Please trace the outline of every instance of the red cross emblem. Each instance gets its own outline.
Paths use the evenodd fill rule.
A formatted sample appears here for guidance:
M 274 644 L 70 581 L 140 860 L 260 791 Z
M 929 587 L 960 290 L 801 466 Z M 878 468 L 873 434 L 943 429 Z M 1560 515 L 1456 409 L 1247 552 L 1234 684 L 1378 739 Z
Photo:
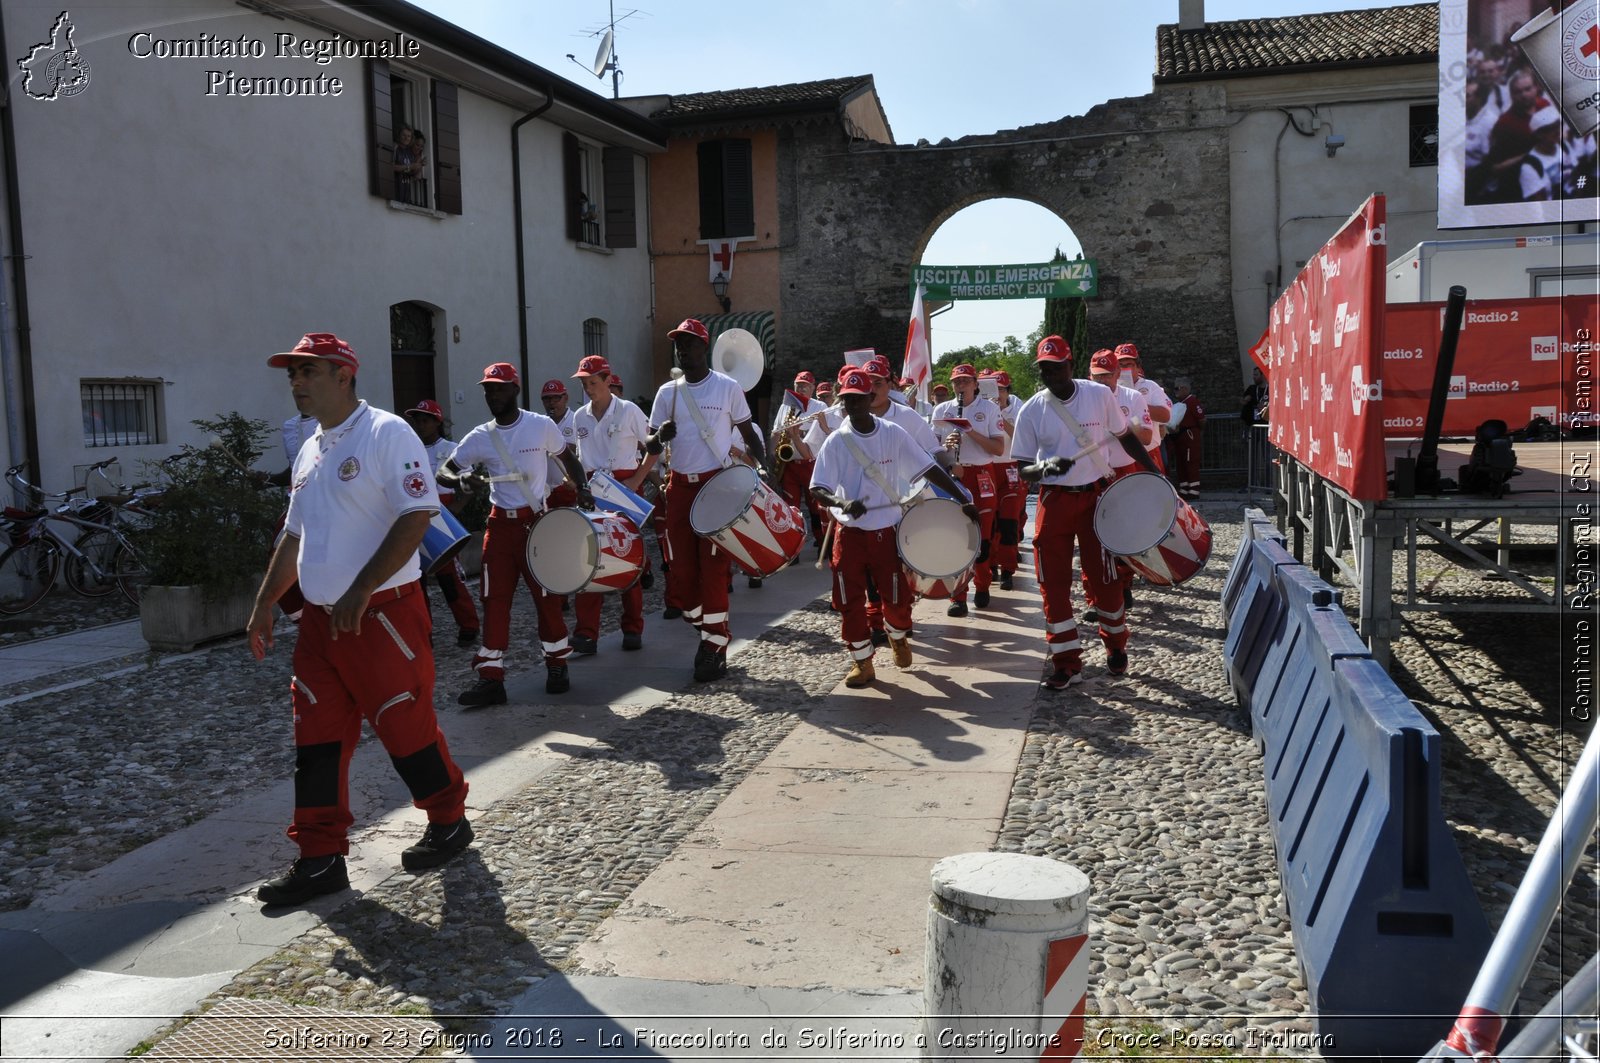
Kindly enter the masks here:
M 1581 55 L 1587 58 L 1600 52 L 1600 21 L 1591 27 L 1588 32 L 1586 41 L 1580 45 L 1579 50 Z
M 712 261 L 718 265 L 724 274 L 731 274 L 731 262 L 734 246 L 730 243 L 725 242 L 714 246 L 711 255 Z

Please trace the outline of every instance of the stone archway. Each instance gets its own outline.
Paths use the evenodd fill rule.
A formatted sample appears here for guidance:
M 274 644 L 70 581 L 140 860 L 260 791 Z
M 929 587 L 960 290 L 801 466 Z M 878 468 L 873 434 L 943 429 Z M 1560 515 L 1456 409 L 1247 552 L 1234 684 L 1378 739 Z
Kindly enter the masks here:
M 1229 261 L 1228 138 L 1222 92 L 1204 85 L 1102 104 L 1082 117 L 935 145 L 826 147 L 806 127 L 793 130 L 780 207 L 797 236 L 783 263 L 784 373 L 796 368 L 802 356 L 824 367 L 831 353 L 869 345 L 889 354 L 898 370 L 910 305 L 909 274 L 939 224 L 967 205 L 1000 196 L 1036 203 L 1063 219 L 1100 267 L 1100 296 L 1090 308 L 1090 344 L 1100 346 L 1131 339 L 1147 352 L 1152 374 L 1164 379 L 1237 364 Z

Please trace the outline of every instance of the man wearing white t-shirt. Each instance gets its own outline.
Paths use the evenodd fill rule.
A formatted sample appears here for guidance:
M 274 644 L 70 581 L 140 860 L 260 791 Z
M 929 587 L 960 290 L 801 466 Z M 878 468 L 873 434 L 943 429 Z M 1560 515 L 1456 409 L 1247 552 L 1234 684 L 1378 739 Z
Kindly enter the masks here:
M 636 404 L 610 392 L 611 366 L 603 356 L 593 355 L 582 358 L 575 375 L 589 400 L 572 414 L 578 458 L 587 473 L 604 472 L 638 494 L 656 461 L 654 456 L 639 457 L 650 431 L 646 418 Z M 586 593 L 577 595 L 572 649 L 581 656 L 596 653 L 600 615 L 604 594 Z M 644 625 L 641 584 L 638 580 L 621 593 L 621 614 L 622 648 L 628 651 L 641 650 Z
M 458 625 L 457 646 L 474 646 L 478 641 L 480 629 L 478 614 L 464 580 L 464 572 L 458 559 L 453 558 L 436 571 L 435 578 L 444 599 Z M 404 417 L 417 433 L 429 455 L 430 472 L 435 475 L 457 444 L 443 435 L 444 413 L 439 404 L 431 399 L 424 399 L 404 412 Z M 439 489 L 440 506 L 455 514 L 457 510 L 454 491 Z
M 958 397 L 935 406 L 932 417 L 936 429 L 950 429 L 945 437 L 946 446 L 956 448 L 959 477 L 980 510 L 980 553 L 971 581 L 975 589 L 973 601 L 978 608 L 987 607 L 992 576 L 989 564 L 989 541 L 992 536 L 997 505 L 997 494 L 989 466 L 1004 448 L 1004 430 L 999 426 L 1000 412 L 991 400 L 979 396 L 976 372 L 971 364 L 960 364 L 952 370 L 950 379 Z M 946 614 L 957 617 L 967 615 L 967 582 L 963 581 L 954 592 Z
M 1121 343 L 1114 349 L 1120 373 L 1119 380 L 1123 385 L 1137 391 L 1144 399 L 1151 420 L 1156 427 L 1153 441 L 1145 445 L 1157 471 L 1165 473 L 1160 454 L 1160 426 L 1164 425 L 1171 419 L 1172 401 L 1163 388 L 1155 381 L 1144 374 L 1140 352 L 1133 343 Z
M 456 699 L 464 707 L 475 708 L 506 703 L 505 660 L 509 643 L 511 605 L 519 575 L 534 597 L 539 635 L 547 670 L 546 693 L 557 694 L 570 690 L 568 632 L 561 608 L 562 596 L 549 594 L 535 579 L 525 557 L 528 535 L 547 508 L 549 461 L 557 459 L 576 488 L 576 501 L 585 508 L 593 507 L 581 465 L 552 419 L 517 407 L 521 379 L 510 363 L 496 363 L 486 368 L 481 384 L 492 420 L 469 431 L 437 473 L 441 485 L 454 488 L 466 472 L 481 464 L 488 470 L 491 509 L 484 536 L 480 595 L 484 609 L 483 644 L 472 659 L 479 679 Z
M 1012 439 L 1016 415 L 1023 403 L 1011 393 L 1012 380 L 1005 370 L 997 370 L 992 374 L 998 388 L 999 425 L 1003 433 L 1003 450 L 991 461 L 990 470 L 998 494 L 990 561 L 992 572 L 998 575 L 1002 590 L 1011 590 L 1019 556 L 1020 524 L 1027 497 L 1027 489 L 1018 476 L 1012 450 Z
M 913 660 L 909 642 L 912 596 L 897 549 L 896 528 L 903 514 L 899 504 L 916 478 L 926 476 L 955 497 L 961 495 L 953 478 L 899 425 L 869 413 L 874 388 L 871 378 L 861 369 L 847 371 L 839 386 L 849 420 L 824 441 L 818 453 L 810 490 L 820 503 L 833 508 L 839 524 L 832 543 L 833 603 L 841 618 L 841 635 L 853 663 L 844 683 L 856 689 L 874 681 L 873 646 L 867 613 L 867 587 L 869 580 L 878 588 L 889 643 L 896 665 L 907 669 Z M 962 510 L 976 523 L 980 513 L 969 501 Z
M 301 852 L 287 873 L 262 885 L 256 896 L 268 906 L 293 906 L 349 887 L 345 859 L 352 816 L 348 794 L 348 766 L 366 719 L 429 823 L 421 841 L 402 852 L 402 865 L 413 872 L 439 866 L 464 849 L 473 838 L 464 810 L 468 785 L 450 755 L 432 706 L 435 668 L 430 642 L 431 622 L 420 586 L 419 545 L 439 504 L 422 443 L 404 420 L 356 398 L 357 355 L 349 345 L 331 333 L 310 333 L 288 352 L 270 356 L 268 366 L 286 369 L 297 406 L 313 415 L 319 427 L 296 456 L 286 528 L 257 593 L 246 631 L 250 650 L 259 661 L 273 645 L 273 606 L 297 577 L 306 600 L 293 656 L 294 814 L 288 833 Z
M 1012 445 L 1022 479 L 1041 484 L 1033 538 L 1036 576 L 1042 593 L 1051 674 L 1043 681 L 1047 690 L 1061 690 L 1079 681 L 1082 670 L 1082 649 L 1071 601 L 1073 548 L 1076 541 L 1081 565 L 1100 608 L 1099 633 L 1107 651 L 1107 669 L 1113 675 L 1126 674 L 1128 632 L 1124 617 L 1122 589 L 1116 578 L 1112 556 L 1104 550 L 1094 530 L 1094 511 L 1104 483 L 1111 475 L 1114 461 L 1125 455 L 1152 471 L 1157 471 L 1108 387 L 1088 380 L 1073 380 L 1071 347 L 1060 336 L 1046 336 L 1038 345 L 1035 363 L 1044 386 L 1019 409 Z
M 1149 451 L 1151 441 L 1157 437 L 1157 432 L 1142 393 L 1122 383 L 1120 363 L 1112 350 L 1101 349 L 1090 360 L 1090 380 L 1112 389 L 1136 439 Z M 1139 464 L 1126 454 L 1119 451 L 1111 454 L 1114 480 L 1140 469 Z M 1131 600 L 1132 569 L 1119 559 L 1117 563 L 1118 580 L 1122 584 L 1124 600 L 1124 617 Z M 1088 606 L 1083 616 L 1086 623 L 1098 620 L 1099 603 L 1092 594 L 1086 570 L 1081 581 Z
M 807 490 L 815 460 L 803 446 L 803 436 L 810 423 L 804 420 L 826 410 L 828 406 L 814 398 L 816 380 L 811 372 L 802 370 L 795 377 L 791 391 L 798 401 L 786 396 L 786 401 L 779 404 L 771 434 L 776 441 L 781 435 L 795 451 L 795 456 L 783 466 L 779 489 L 787 501 L 808 513 L 813 545 L 820 548 L 824 518 Z
M 703 484 L 728 464 L 737 431 L 746 443 L 745 449 L 759 467 L 766 465 L 762 434 L 754 427 L 743 391 L 732 378 L 709 368 L 709 333 L 703 323 L 691 317 L 669 331 L 675 359 L 684 376 L 661 385 L 652 404 L 650 424 L 654 431 L 647 444 L 647 453 L 660 454 L 665 444 L 672 443 L 671 469 L 665 494 L 667 513 L 667 606 L 679 609 L 684 619 L 698 628 L 700 639 L 694 664 L 695 681 L 708 682 L 726 674 L 726 653 L 731 637 L 728 615 L 728 590 L 732 558 L 708 539 L 695 534 L 690 522 L 690 509 Z
M 545 413 L 559 428 L 567 447 L 576 449 L 575 411 L 570 407 L 570 397 L 565 382 L 553 377 L 542 386 L 540 398 Z M 570 507 L 576 505 L 576 490 L 574 485 L 566 480 L 561 462 L 553 457 L 550 461 L 547 476 L 549 488 L 547 508 Z

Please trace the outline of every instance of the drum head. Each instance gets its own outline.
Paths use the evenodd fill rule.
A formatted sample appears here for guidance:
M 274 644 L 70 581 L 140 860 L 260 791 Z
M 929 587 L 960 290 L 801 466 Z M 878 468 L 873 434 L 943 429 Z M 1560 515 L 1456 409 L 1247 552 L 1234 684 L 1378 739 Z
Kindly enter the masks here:
M 937 579 L 953 577 L 962 573 L 972 565 L 980 550 L 978 526 L 961 512 L 961 504 L 949 499 L 935 497 L 917 502 L 904 514 L 896 533 L 897 548 L 905 565 L 922 575 Z
M 754 469 L 743 465 L 734 465 L 719 471 L 703 483 L 690 508 L 689 520 L 693 533 L 702 536 L 711 536 L 733 524 L 749 506 L 754 495 L 759 478 Z
M 1179 500 L 1175 490 L 1163 476 L 1145 470 L 1119 478 L 1101 494 L 1095 510 L 1093 527 L 1103 547 L 1111 553 L 1125 556 L 1143 553 L 1163 541 L 1171 529 L 1177 516 Z
M 548 592 L 554 594 L 572 594 L 585 586 L 593 575 L 598 563 L 598 547 L 590 521 L 582 511 L 574 508 L 557 508 L 543 515 L 529 533 L 526 550 L 529 567 L 536 581 Z

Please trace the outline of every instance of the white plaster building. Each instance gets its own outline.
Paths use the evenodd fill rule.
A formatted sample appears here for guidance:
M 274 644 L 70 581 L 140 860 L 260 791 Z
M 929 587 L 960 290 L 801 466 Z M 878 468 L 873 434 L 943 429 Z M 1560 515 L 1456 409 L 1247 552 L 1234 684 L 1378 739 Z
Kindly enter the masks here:
M 486 364 L 506 360 L 523 368 L 527 404 L 547 377 L 569 377 L 583 353 L 606 353 L 635 395 L 650 389 L 651 295 L 643 154 L 664 150 L 664 137 L 648 120 L 399 0 L 145 0 L 63 9 L 58 0 L 8 0 L 0 9 L 0 49 L 10 71 L 3 112 L 0 235 L 6 269 L 0 337 L 6 464 L 31 458 L 40 483 L 60 491 L 90 462 L 117 454 L 125 475 L 199 437 L 189 420 L 234 410 L 276 426 L 293 413 L 284 378 L 264 362 L 308 331 L 334 331 L 352 343 L 362 360 L 358 391 L 379 407 L 397 409 L 436 396 L 459 434 L 486 417 L 477 383 Z M 403 124 L 426 135 L 426 169 L 408 185 L 394 176 L 396 139 Z M 262 466 L 282 467 L 275 437 Z

